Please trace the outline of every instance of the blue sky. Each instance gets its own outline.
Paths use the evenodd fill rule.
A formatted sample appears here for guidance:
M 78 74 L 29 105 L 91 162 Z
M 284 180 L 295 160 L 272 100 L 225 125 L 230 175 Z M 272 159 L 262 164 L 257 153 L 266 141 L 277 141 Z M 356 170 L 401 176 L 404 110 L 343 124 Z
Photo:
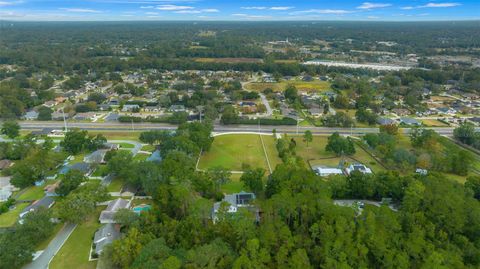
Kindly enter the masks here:
M 439 0 L 383 0 L 379 1 L 333 0 L 218 0 L 58 0 L 0 0 L 0 20 L 37 21 L 80 21 L 153 20 L 228 20 L 245 21 L 298 20 L 356 20 L 379 21 L 414 21 L 437 20 L 480 20 L 480 0 L 443 1 Z

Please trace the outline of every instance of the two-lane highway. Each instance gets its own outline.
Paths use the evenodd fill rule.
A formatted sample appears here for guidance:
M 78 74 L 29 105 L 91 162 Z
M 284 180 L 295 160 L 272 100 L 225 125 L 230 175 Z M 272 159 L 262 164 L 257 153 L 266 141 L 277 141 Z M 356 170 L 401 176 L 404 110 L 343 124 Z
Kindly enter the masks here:
M 226 132 L 230 133 L 251 132 L 271 133 L 275 129 L 277 133 L 300 134 L 309 129 L 314 134 L 318 135 L 323 134 L 327 135 L 336 132 L 346 135 L 360 135 L 368 133 L 375 133 L 379 132 L 379 128 L 360 128 L 356 127 L 352 128 L 324 127 L 313 127 L 281 126 L 271 126 L 263 125 L 259 126 L 253 125 L 214 125 L 214 132 L 221 133 Z M 136 123 L 132 124 L 128 123 L 90 123 L 70 122 L 68 124 L 68 128 L 77 128 L 86 130 L 105 131 L 134 131 L 157 130 L 175 130 L 178 126 L 167 124 L 145 123 Z M 63 129 L 64 125 L 63 122 L 59 122 L 49 121 L 45 122 L 35 121 L 21 121 L 19 123 L 23 130 L 40 130 L 44 128 L 59 129 Z M 448 127 L 442 127 L 440 128 L 431 128 L 441 135 L 452 136 L 454 128 Z M 401 131 L 408 133 L 411 129 L 405 128 Z

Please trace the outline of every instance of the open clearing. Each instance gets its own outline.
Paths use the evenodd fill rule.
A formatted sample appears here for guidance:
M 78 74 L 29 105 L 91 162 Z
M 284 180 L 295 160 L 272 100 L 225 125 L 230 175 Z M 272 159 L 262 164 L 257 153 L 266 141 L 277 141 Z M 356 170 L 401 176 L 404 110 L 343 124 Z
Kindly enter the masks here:
M 296 87 L 299 91 L 314 92 L 322 92 L 327 91 L 331 89 L 329 82 L 317 80 L 312 81 L 293 80 L 289 81 L 283 81 L 274 83 L 254 82 L 245 84 L 245 89 L 250 91 L 254 91 L 261 92 L 268 88 L 269 88 L 276 92 L 284 91 L 288 87 L 286 86 L 292 85 Z
M 268 166 L 259 135 L 249 134 L 242 134 L 240 135 L 224 135 L 215 137 L 215 139 L 209 152 L 204 153 L 201 157 L 198 168 L 203 170 L 215 167 L 222 167 L 232 171 L 242 171 L 242 164 L 250 165 L 252 167 L 261 167 L 268 171 Z

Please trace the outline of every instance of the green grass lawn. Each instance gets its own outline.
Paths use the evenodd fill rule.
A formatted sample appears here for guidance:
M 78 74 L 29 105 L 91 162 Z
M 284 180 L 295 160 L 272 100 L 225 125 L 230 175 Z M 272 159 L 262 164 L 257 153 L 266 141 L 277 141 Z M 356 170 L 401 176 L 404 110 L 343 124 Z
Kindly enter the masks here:
M 262 135 L 265 146 L 268 158 L 270 162 L 270 164 L 273 170 L 274 170 L 277 165 L 282 163 L 282 160 L 278 157 L 278 153 L 276 149 L 276 139 L 275 139 L 272 134 L 271 136 L 263 136 Z
M 243 182 L 240 181 L 241 174 L 232 174 L 231 179 L 229 182 L 221 186 L 221 190 L 223 193 L 230 194 L 237 193 L 243 191 L 249 191 L 249 189 L 245 186 L 244 186 Z
M 35 186 L 27 187 L 26 189 L 22 190 L 21 194 L 17 197 L 14 199 L 19 200 L 37 200 L 42 198 L 45 196 L 44 191 L 44 187 L 51 184 L 55 183 L 56 180 L 50 180 L 45 182 L 42 186 Z
M 261 92 L 266 89 L 269 88 L 276 92 L 283 91 L 287 88 L 288 85 L 293 85 L 300 91 L 317 92 L 321 92 L 330 90 L 330 83 L 328 82 L 317 80 L 307 82 L 300 80 L 292 80 L 290 81 L 283 81 L 275 83 L 269 83 L 257 82 L 249 83 L 245 85 L 245 89 L 251 91 L 256 91 Z
M 99 214 L 104 207 L 100 208 L 97 208 L 96 212 L 85 222 L 78 225 L 74 231 L 51 262 L 48 268 L 55 269 L 73 268 L 78 269 L 92 269 L 96 268 L 97 261 L 89 262 L 89 255 L 93 239 L 93 235 L 100 226 L 98 219 Z
M 20 213 L 30 204 L 28 203 L 17 203 L 15 208 L 14 209 L 0 215 L 0 228 L 13 226 L 16 222 L 18 218 Z
M 18 200 L 36 200 L 40 199 L 45 196 L 44 191 L 44 186 L 32 186 L 30 187 L 26 187 L 28 188 L 24 191 L 22 193 L 19 197 L 15 198 Z
M 105 136 L 108 140 L 126 140 L 139 141 L 139 137 L 141 132 L 135 131 L 109 131 L 105 132 L 101 131 L 89 131 L 89 134 L 94 135 L 101 134 Z
M 199 169 L 206 169 L 220 166 L 232 171 L 242 171 L 242 164 L 247 164 L 253 167 L 260 167 L 268 170 L 268 166 L 259 135 L 253 135 L 243 134 L 241 135 L 224 135 L 215 137 L 215 139 L 209 152 L 204 153 L 201 157 L 199 165 Z
M 85 155 L 90 154 L 88 153 L 80 153 L 82 154 L 75 155 L 73 160 L 69 162 L 69 166 L 70 165 L 78 163 L 83 162 Z
M 138 154 L 134 156 L 134 160 L 139 161 L 145 161 L 149 156 L 150 158 L 150 154 L 138 153 Z
M 107 165 L 101 165 L 97 166 L 97 167 L 92 175 L 94 177 L 102 177 L 107 175 L 107 169 L 108 171 Z
M 132 144 L 128 143 L 119 143 L 120 147 L 120 148 L 129 149 L 136 147 Z
M 114 178 L 111 183 L 107 186 L 107 190 L 110 192 L 117 192 L 121 191 L 121 190 L 123 186 L 123 181 L 117 178 Z
M 141 150 L 143 151 L 147 151 L 151 152 L 155 151 L 156 147 L 157 146 L 151 145 L 144 145 Z

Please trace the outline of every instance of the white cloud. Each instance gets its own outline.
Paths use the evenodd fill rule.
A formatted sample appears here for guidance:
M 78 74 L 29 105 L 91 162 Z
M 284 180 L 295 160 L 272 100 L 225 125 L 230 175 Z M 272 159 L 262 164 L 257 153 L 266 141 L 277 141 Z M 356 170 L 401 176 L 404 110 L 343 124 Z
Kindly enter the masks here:
M 207 9 L 202 9 L 201 12 L 210 13 L 214 13 L 221 12 L 217 9 L 209 8 Z
M 153 6 L 140 6 L 141 9 L 152 9 L 155 7 Z
M 0 7 L 3 6 L 8 6 L 20 4 L 25 2 L 23 1 L 0 1 Z
M 252 6 L 248 7 L 241 7 L 241 9 L 250 10 L 263 10 L 267 9 L 267 7 L 261 6 Z
M 454 2 L 446 3 L 435 3 L 431 2 L 424 5 L 414 6 L 409 6 L 401 7 L 401 9 L 405 10 L 409 10 L 423 8 L 446 8 L 459 6 L 462 4 L 458 3 L 452 3 Z
M 383 8 L 387 7 L 392 6 L 391 4 L 387 3 L 378 3 L 364 2 L 363 4 L 357 7 L 357 9 L 368 9 Z
M 84 13 L 102 13 L 102 11 L 91 9 L 75 8 L 58 8 L 61 10 L 67 11 L 67 12 Z
M 170 11 L 187 10 L 194 9 L 194 7 L 188 6 L 170 5 L 160 5 L 156 7 L 156 9 L 161 10 Z
M 462 5 L 459 3 L 429 3 L 421 7 L 428 8 L 439 8 L 454 7 Z
M 274 10 L 289 10 L 295 8 L 291 6 L 275 6 L 277 7 L 272 7 L 269 9 Z
M 369 16 L 366 18 L 371 19 L 378 19 L 381 17 L 375 16 Z
M 147 12 L 144 14 L 149 15 L 157 15 L 160 13 L 156 12 Z
M 180 11 L 176 11 L 173 13 L 184 14 L 198 14 L 202 12 L 198 10 L 178 10 Z
M 290 13 L 290 15 L 309 14 L 309 13 L 320 14 L 334 14 L 339 15 L 353 13 L 352 11 L 337 9 L 309 9 L 311 10 L 298 11 Z

